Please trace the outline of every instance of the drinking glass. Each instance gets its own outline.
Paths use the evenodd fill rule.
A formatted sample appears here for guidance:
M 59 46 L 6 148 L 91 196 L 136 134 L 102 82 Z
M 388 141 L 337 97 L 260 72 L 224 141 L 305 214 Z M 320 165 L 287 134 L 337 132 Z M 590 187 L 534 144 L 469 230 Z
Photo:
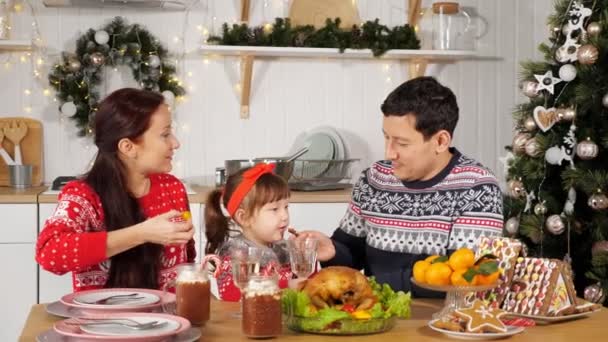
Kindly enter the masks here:
M 317 253 L 318 239 L 311 237 L 304 237 L 306 238 L 290 240 L 289 247 L 290 260 L 292 271 L 298 278 L 307 278 L 314 272 L 317 261 Z

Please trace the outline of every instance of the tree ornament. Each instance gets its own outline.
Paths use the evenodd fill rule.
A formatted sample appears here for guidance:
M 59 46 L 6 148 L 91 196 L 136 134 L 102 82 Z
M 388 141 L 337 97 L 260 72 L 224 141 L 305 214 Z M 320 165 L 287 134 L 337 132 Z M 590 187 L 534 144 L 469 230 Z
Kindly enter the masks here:
M 589 160 L 595 158 L 598 154 L 598 145 L 594 142 L 588 137 L 585 141 L 579 142 L 576 146 L 576 155 L 581 159 L 585 160 Z
M 592 209 L 597 210 L 603 210 L 608 208 L 608 197 L 604 194 L 600 192 L 599 192 L 590 196 L 587 203 Z
M 150 55 L 148 58 L 148 65 L 153 68 L 157 68 L 160 66 L 161 62 L 160 58 L 158 56 L 154 55 Z
M 90 61 L 93 66 L 98 67 L 104 65 L 105 61 L 105 56 L 100 52 L 96 52 L 90 55 Z
M 577 72 L 576 67 L 571 64 L 565 64 L 560 67 L 559 72 L 559 78 L 566 82 L 570 82 L 576 78 Z
M 545 159 L 549 164 L 554 165 L 561 165 L 562 161 L 567 158 L 567 153 L 566 153 L 564 148 L 562 146 L 561 148 L 557 146 L 553 146 L 551 147 L 545 151 Z
M 548 209 L 547 208 L 544 201 L 537 203 L 534 207 L 534 211 L 535 215 L 540 216 L 544 215 L 546 214 Z
M 66 115 L 67 116 L 72 116 L 77 113 L 77 108 L 74 102 L 68 101 L 61 105 L 60 109 L 62 114 Z
M 565 229 L 565 225 L 560 215 L 555 214 L 548 217 L 545 223 L 547 230 L 551 233 L 555 235 L 559 235 L 563 233 Z
M 549 70 L 543 75 L 534 75 L 538 82 L 537 91 L 539 92 L 546 89 L 549 93 L 554 94 L 554 88 L 555 84 L 562 82 L 562 79 L 554 77 L 552 72 L 553 71 Z
M 74 73 L 79 71 L 81 68 L 81 63 L 77 57 L 75 56 L 73 56 L 69 58 L 67 62 L 67 67 L 69 71 L 74 72 Z
M 602 105 L 606 108 L 608 108 L 608 93 L 604 95 L 602 99 Z
M 530 98 L 534 98 L 538 96 L 539 95 L 539 91 L 537 89 L 539 85 L 537 82 L 529 81 L 523 81 L 521 85 L 521 89 L 524 95 Z
M 576 190 L 572 187 L 570 187 L 568 191 L 568 197 L 564 205 L 563 212 L 567 215 L 571 216 L 574 212 L 574 206 L 576 202 L 576 196 L 577 198 Z
M 568 20 L 562 30 L 565 37 L 564 44 L 557 49 L 555 57 L 561 63 L 577 61 L 577 51 L 580 46 L 578 43 L 580 39 L 579 32 L 584 32 L 583 24 L 586 20 L 587 17 L 591 16 L 592 12 L 591 8 L 586 8 L 581 2 L 574 2 L 569 8 L 567 15 Z
M 512 147 L 513 151 L 513 152 L 517 154 L 521 154 L 525 152 L 525 147 L 526 143 L 531 137 L 532 136 L 528 133 L 519 133 L 514 136 Z
M 589 36 L 594 37 L 598 36 L 601 32 L 602 30 L 601 25 L 597 22 L 592 22 L 587 25 L 587 31 L 586 31 Z
M 510 217 L 505 224 L 505 231 L 511 235 L 515 235 L 518 233 L 519 229 L 519 218 L 517 217 Z
M 162 94 L 165 100 L 165 102 L 168 106 L 173 107 L 175 100 L 175 96 L 171 91 L 167 90 L 165 91 L 163 91 Z
M 525 195 L 525 191 L 523 183 L 519 180 L 515 179 L 513 179 L 508 182 L 509 195 L 514 198 L 519 198 L 524 196 Z
M 561 108 L 557 110 L 558 119 L 561 121 L 568 121 L 570 122 L 574 120 L 576 116 L 576 110 L 572 107 L 567 107 L 565 108 Z
M 99 30 L 95 32 L 94 38 L 96 43 L 100 45 L 106 44 L 108 43 L 110 38 L 108 32 L 107 32 L 103 30 Z
M 602 240 L 604 241 L 597 241 L 593 243 L 592 248 L 592 255 L 594 256 L 598 254 L 604 253 L 608 253 L 608 241 Z
M 527 141 L 525 145 L 525 152 L 528 156 L 532 157 L 536 157 L 540 155 L 542 153 L 540 145 L 536 139 L 536 138 L 533 137 Z
M 605 298 L 605 294 L 602 287 L 600 283 L 598 281 L 598 283 L 587 286 L 584 290 L 584 299 L 590 302 L 600 304 L 604 302 Z
M 537 129 L 537 126 L 535 121 L 534 118 L 530 117 L 527 117 L 524 121 L 523 125 L 525 130 L 529 132 L 531 132 Z
M 599 54 L 599 53 L 598 49 L 594 46 L 590 44 L 585 44 L 578 49 L 577 55 L 579 63 L 588 65 L 593 64 L 597 61 Z
M 547 132 L 549 130 L 559 121 L 559 117 L 557 114 L 556 108 L 552 107 L 548 109 L 542 106 L 536 106 L 533 112 L 533 117 L 537 125 L 543 132 Z

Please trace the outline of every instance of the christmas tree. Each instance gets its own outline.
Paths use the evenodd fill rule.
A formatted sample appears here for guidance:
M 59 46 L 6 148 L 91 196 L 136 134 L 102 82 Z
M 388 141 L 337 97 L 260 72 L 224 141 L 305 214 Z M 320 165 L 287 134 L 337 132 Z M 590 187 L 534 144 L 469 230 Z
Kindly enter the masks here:
M 608 0 L 556 0 L 554 15 L 549 16 L 550 42 L 539 45 L 545 61 L 522 63 L 521 90 L 530 99 L 515 110 L 516 131 L 509 154 L 505 210 L 505 235 L 517 237 L 526 243 L 529 255 L 561 259 L 571 263 L 578 295 L 591 301 L 606 304 L 605 295 L 608 291 L 608 189 Z

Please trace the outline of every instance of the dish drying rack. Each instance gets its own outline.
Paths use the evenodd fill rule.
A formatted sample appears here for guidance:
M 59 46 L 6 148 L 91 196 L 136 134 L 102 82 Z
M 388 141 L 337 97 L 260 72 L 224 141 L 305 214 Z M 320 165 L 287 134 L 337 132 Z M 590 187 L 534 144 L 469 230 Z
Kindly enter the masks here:
M 321 160 L 295 160 L 294 165 L 293 172 L 289 180 L 289 185 L 292 190 L 307 191 L 329 190 L 344 189 L 352 186 L 351 181 L 353 166 L 361 159 L 346 159 L 342 160 L 325 159 Z

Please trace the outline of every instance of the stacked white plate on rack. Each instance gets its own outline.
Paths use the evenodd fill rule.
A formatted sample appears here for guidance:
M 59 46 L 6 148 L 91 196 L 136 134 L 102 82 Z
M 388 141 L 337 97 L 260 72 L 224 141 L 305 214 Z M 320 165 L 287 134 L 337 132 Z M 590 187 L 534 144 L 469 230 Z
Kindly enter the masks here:
M 336 129 L 328 126 L 322 126 L 299 135 L 293 145 L 289 153 L 290 156 L 305 146 L 309 148 L 308 152 L 297 159 L 294 167 L 294 178 L 314 178 L 321 177 L 328 168 L 332 160 L 342 160 L 346 159 L 346 151 L 344 143 L 340 135 Z M 314 163 L 308 163 L 308 166 L 304 168 L 305 163 L 297 161 L 318 161 Z

